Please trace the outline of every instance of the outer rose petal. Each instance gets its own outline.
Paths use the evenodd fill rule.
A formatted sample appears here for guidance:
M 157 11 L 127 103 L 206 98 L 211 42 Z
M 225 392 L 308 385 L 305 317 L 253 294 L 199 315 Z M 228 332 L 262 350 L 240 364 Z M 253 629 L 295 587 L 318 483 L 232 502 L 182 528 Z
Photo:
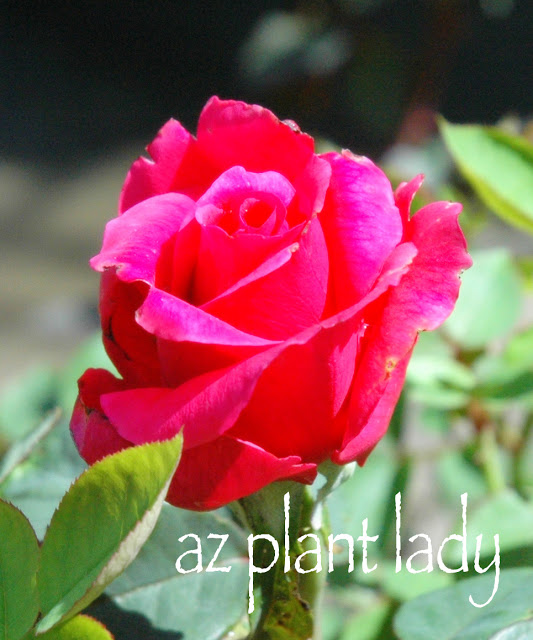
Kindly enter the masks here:
M 314 140 L 309 136 L 302 133 L 295 127 L 280 121 L 273 113 L 262 107 L 231 100 L 225 101 L 213 96 L 208 102 L 200 115 L 197 134 L 199 147 L 212 163 L 216 165 L 220 173 L 238 164 L 251 172 L 278 171 L 292 182 L 306 167 L 314 152 Z
M 418 331 L 434 329 L 450 314 L 457 298 L 460 283 L 459 273 L 471 265 L 471 259 L 466 253 L 465 241 L 457 222 L 461 205 L 441 202 L 424 207 L 410 221 L 405 235 L 418 247 L 418 253 L 411 267 L 398 286 L 390 290 L 380 315 L 366 337 L 367 346 L 357 370 L 351 400 L 349 425 L 342 446 L 333 458 L 335 462 L 344 463 L 354 459 L 364 459 L 372 447 L 377 443 L 388 423 L 383 416 L 387 416 L 387 411 L 381 413 L 382 419 L 373 419 L 372 415 L 381 399 L 387 392 L 387 387 L 396 368 L 403 362 L 415 343 Z M 369 423 L 373 425 L 372 434 L 368 427 Z M 395 399 L 392 390 L 388 398 Z M 399 378 L 403 379 L 403 374 L 398 374 Z M 359 435 L 364 433 L 359 442 Z
M 424 178 L 424 174 L 420 174 L 407 183 L 405 181 L 398 186 L 394 193 L 395 202 L 401 216 L 404 228 L 407 228 L 409 219 L 411 205 L 415 195 L 422 183 Z
M 160 338 L 175 342 L 185 341 L 205 344 L 245 346 L 269 346 L 274 342 L 244 332 L 192 305 L 172 295 L 152 287 L 138 312 L 137 319 L 140 326 L 150 333 Z
M 394 287 L 406 272 L 417 251 L 411 243 L 398 246 L 391 256 L 378 282 L 366 298 L 338 314 L 323 321 L 282 344 L 283 350 L 278 357 L 260 378 L 253 395 L 230 434 L 252 441 L 278 456 L 286 456 L 295 451 L 305 460 L 321 461 L 332 451 L 341 445 L 346 425 L 344 421 L 336 419 L 352 383 L 360 339 L 365 329 L 363 322 L 368 305 L 382 297 L 390 287 Z
M 108 371 L 100 369 L 88 369 L 78 382 L 79 390 L 79 395 L 75 404 L 70 424 L 72 435 L 81 456 L 90 464 L 106 456 L 119 451 L 131 445 L 131 443 L 119 436 L 102 411 L 100 403 L 100 394 L 111 391 L 117 391 L 125 388 L 125 383 L 117 379 Z
M 95 270 L 102 271 L 106 268 L 115 267 L 119 278 L 123 281 L 130 282 L 137 280 L 153 285 L 156 277 L 156 267 L 164 254 L 168 243 L 177 233 L 194 220 L 195 203 L 185 195 L 170 193 L 148 199 L 131 208 L 123 215 L 108 222 L 105 229 L 102 251 L 89 262 Z
M 213 509 L 250 493 L 278 479 L 293 478 L 310 484 L 316 476 L 316 464 L 304 464 L 298 456 L 279 459 L 253 444 L 226 437 L 220 437 L 214 441 L 183 452 L 178 471 L 174 477 L 166 499 L 174 505 L 197 510 Z M 74 440 L 83 458 L 90 464 L 102 458 L 134 444 L 121 437 L 103 412 L 100 402 L 100 395 L 124 388 L 125 383 L 113 377 L 109 372 L 102 370 L 88 370 L 79 381 L 80 395 L 76 403 L 71 421 L 71 429 Z M 134 389 L 132 394 L 143 390 Z M 160 388 L 160 392 L 171 391 Z
M 135 320 L 135 312 L 141 304 L 146 294 L 144 283 L 124 283 L 117 277 L 114 269 L 106 269 L 102 275 L 100 291 L 100 312 L 104 346 L 110 358 L 121 375 L 130 382 L 132 386 L 159 385 L 162 381 L 158 355 L 156 338 L 144 330 Z
M 166 499 L 173 505 L 192 510 L 205 510 L 214 509 L 245 496 L 277 480 L 292 479 L 309 484 L 315 479 L 317 472 L 316 465 L 311 463 L 303 464 L 297 455 L 279 459 L 251 443 L 228 437 L 221 437 L 211 443 L 184 451 L 177 471 L 173 479 Z
M 399 398 L 404 383 L 406 370 L 413 350 L 410 350 L 393 370 L 389 378 L 381 387 L 381 394 L 366 422 L 357 436 L 344 447 L 341 452 L 337 451 L 332 455 L 332 461 L 341 465 L 356 459 L 359 464 L 363 464 L 372 450 L 385 434 L 387 430 L 395 407 Z M 353 411 L 351 405 L 349 411 Z
M 280 345 L 258 354 L 222 371 L 213 371 L 193 379 L 175 389 L 163 388 L 133 389 L 104 395 L 101 400 L 103 410 L 123 437 L 136 444 L 171 438 L 184 426 L 184 448 L 191 448 L 215 439 L 233 426 L 239 415 L 248 402 L 260 376 L 284 348 Z
M 231 432 L 233 436 L 251 441 L 280 457 L 296 452 L 306 461 L 320 462 L 326 458 L 331 451 L 340 446 L 345 426 L 340 424 L 333 428 L 334 420 L 351 386 L 362 326 L 362 322 L 356 313 L 350 320 L 319 331 L 303 344 L 294 345 L 284 351 L 262 375 L 251 398 Z
M 199 197 L 216 176 L 215 170 L 199 150 L 196 140 L 175 120 L 171 119 L 161 129 L 154 140 L 147 148 L 152 160 L 141 157 L 133 164 L 126 178 L 119 200 L 119 214 L 138 203 L 153 196 L 177 190 L 193 198 Z
M 330 252 L 330 270 L 332 278 L 332 294 L 334 298 L 334 308 L 340 310 L 349 306 L 366 295 L 376 280 L 387 258 L 402 239 L 402 226 L 399 213 L 394 203 L 392 188 L 384 173 L 367 158 L 357 157 L 346 151 L 342 154 L 330 153 L 323 156 L 332 165 L 332 176 L 326 202 L 320 217 Z

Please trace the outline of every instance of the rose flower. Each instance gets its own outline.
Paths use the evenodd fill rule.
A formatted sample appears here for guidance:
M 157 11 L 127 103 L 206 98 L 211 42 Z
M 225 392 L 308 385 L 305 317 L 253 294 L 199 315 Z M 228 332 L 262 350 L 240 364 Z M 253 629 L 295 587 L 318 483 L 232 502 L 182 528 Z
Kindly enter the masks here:
M 410 203 L 423 178 L 419 176 L 393 191 L 387 177 L 371 161 L 348 152 L 315 154 L 313 140 L 291 122 L 282 122 L 264 107 L 212 98 L 202 111 L 195 138 L 173 119 L 166 123 L 148 149 L 151 159 L 139 158 L 132 166 L 121 193 L 118 217 L 107 223 L 101 252 L 90 263 L 101 275 L 100 311 L 104 345 L 121 378 L 101 369 L 88 369 L 79 381 L 79 394 L 71 421 L 72 437 L 88 464 L 131 445 L 166 439 L 183 429 L 185 450 L 166 499 L 174 505 L 197 510 L 216 508 L 282 478 L 311 484 L 320 463 L 330 458 L 334 463 L 363 462 L 386 430 L 404 381 L 406 368 L 419 331 L 437 328 L 450 313 L 458 295 L 460 272 L 471 264 L 457 220 L 461 205 L 447 202 L 429 204 L 410 217 Z

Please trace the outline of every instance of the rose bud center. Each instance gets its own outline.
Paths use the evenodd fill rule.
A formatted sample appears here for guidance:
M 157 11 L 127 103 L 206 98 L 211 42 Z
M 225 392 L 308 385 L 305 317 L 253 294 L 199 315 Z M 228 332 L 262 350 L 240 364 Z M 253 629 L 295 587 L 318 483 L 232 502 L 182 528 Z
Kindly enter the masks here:
M 233 167 L 221 175 L 197 202 L 196 219 L 204 226 L 213 225 L 218 226 L 231 236 L 248 233 L 270 236 L 282 233 L 289 228 L 286 221 L 287 209 L 293 198 L 295 191 L 288 180 L 276 172 L 254 173 L 245 171 L 242 167 Z

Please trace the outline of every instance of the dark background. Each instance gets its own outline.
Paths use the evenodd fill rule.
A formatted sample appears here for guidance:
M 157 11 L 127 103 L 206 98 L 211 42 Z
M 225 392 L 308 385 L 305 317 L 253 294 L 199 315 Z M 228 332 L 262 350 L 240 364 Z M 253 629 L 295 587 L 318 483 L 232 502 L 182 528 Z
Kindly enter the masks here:
M 360 153 L 377 155 L 400 136 L 409 140 L 423 138 L 431 128 L 428 110 L 437 110 L 453 121 L 493 122 L 510 112 L 526 117 L 532 110 L 533 50 L 533 1 L 521 0 L 354 0 L 287 2 L 270 0 L 190 1 L 148 0 L 100 0 L 61 2 L 1 0 L 0 5 L 0 146 L 4 157 L 61 166 L 77 158 L 108 153 L 118 144 L 131 139 L 147 141 L 172 114 L 193 129 L 199 112 L 208 97 L 214 94 L 265 104 L 282 117 L 291 117 L 306 131 L 318 133 Z M 252 34 L 262 27 L 264 34 L 264 52 Z

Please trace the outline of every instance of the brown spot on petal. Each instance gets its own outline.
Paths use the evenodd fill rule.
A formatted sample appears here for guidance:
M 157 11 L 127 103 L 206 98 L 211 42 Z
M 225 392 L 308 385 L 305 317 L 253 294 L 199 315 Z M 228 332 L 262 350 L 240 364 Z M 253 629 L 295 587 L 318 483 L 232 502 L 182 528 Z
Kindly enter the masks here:
M 394 358 L 390 358 L 385 362 L 385 367 L 386 377 L 389 378 L 396 367 L 398 363 L 398 360 Z

